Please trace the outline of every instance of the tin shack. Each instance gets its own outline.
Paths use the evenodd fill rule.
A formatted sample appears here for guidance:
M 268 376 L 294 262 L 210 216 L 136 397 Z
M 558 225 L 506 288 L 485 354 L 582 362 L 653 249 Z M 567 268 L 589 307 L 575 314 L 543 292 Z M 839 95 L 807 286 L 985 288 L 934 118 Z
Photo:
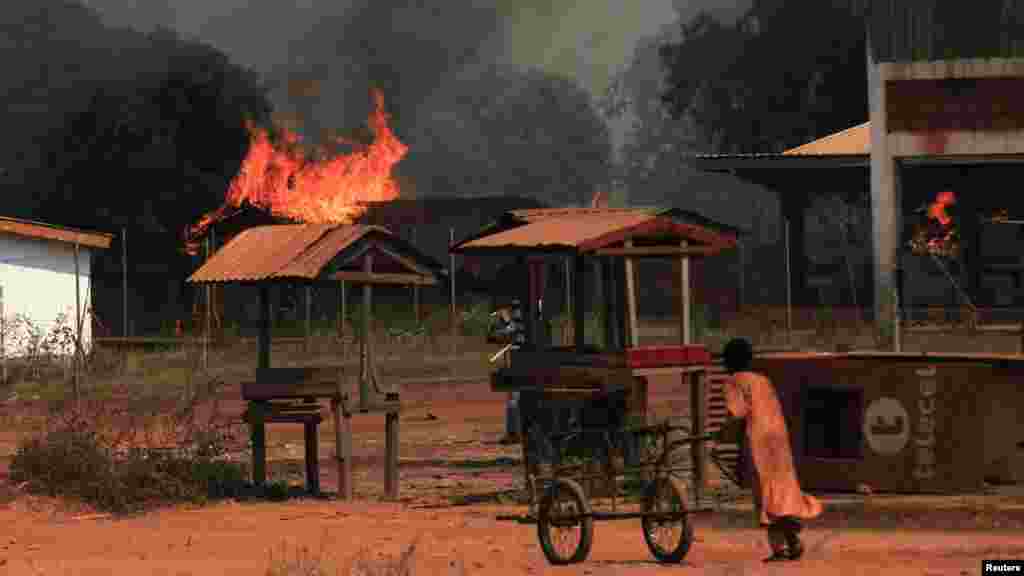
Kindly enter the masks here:
M 753 368 L 764 373 L 774 381 L 786 414 L 797 472 L 803 487 L 813 491 L 847 491 L 864 484 L 876 491 L 933 493 L 971 491 L 981 488 L 986 480 L 1021 481 L 1018 452 L 1024 440 L 1024 358 L 998 355 L 855 352 L 847 353 L 782 353 L 758 355 Z

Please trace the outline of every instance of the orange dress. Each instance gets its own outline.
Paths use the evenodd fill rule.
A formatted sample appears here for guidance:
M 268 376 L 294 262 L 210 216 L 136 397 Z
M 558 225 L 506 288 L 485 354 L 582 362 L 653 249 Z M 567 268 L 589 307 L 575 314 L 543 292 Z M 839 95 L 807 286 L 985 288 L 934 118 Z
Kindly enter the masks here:
M 753 485 L 755 505 L 758 510 L 760 525 L 767 525 L 782 517 L 791 517 L 806 519 L 817 517 L 822 511 L 822 505 L 819 500 L 802 492 L 795 471 L 787 429 L 781 406 L 771 381 L 763 375 L 750 372 L 739 372 L 726 382 L 725 393 L 728 411 L 735 417 L 746 419 L 746 431 L 756 475 Z

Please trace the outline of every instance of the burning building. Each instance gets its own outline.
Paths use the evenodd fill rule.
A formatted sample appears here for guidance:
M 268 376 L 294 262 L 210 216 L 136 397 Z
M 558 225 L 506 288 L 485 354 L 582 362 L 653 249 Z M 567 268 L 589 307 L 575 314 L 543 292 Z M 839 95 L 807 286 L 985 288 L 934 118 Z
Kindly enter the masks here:
M 250 126 L 250 144 L 237 175 L 230 183 L 224 203 L 217 209 L 204 215 L 184 233 L 186 251 L 198 259 L 205 259 L 243 230 L 262 225 L 291 223 L 326 224 L 355 224 L 370 203 L 392 200 L 399 197 L 399 185 L 393 173 L 394 167 L 409 151 L 390 128 L 383 95 L 378 89 L 371 93 L 374 106 L 367 121 L 372 138 L 368 142 L 352 139 L 340 139 L 312 152 L 302 146 L 298 134 L 284 128 L 275 140 L 266 129 Z M 198 328 L 195 324 L 204 314 L 211 313 L 212 329 L 223 330 L 226 318 L 246 319 L 255 317 L 250 309 L 257 305 L 241 295 L 229 297 L 223 292 L 227 287 L 203 287 L 201 296 L 193 299 L 193 332 Z M 276 306 L 280 318 L 298 309 L 298 290 L 294 288 L 278 290 Z M 327 309 L 335 311 L 338 295 L 322 295 L 332 303 Z M 235 310 L 225 310 L 228 301 Z M 338 153 L 337 148 L 349 150 Z

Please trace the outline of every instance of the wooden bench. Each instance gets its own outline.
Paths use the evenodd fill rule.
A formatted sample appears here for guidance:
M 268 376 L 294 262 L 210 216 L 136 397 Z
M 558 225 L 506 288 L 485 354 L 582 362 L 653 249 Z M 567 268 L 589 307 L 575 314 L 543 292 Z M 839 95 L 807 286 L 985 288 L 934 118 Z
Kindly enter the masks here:
M 353 413 L 385 412 L 386 416 L 385 469 L 385 491 L 391 498 L 397 498 L 398 484 L 398 418 L 401 405 L 398 394 L 371 391 L 366 403 L 350 400 L 343 370 L 336 368 L 307 367 L 303 368 L 265 368 L 257 370 L 255 381 L 242 382 L 242 397 L 250 404 L 243 417 L 249 425 L 253 452 L 253 480 L 261 486 L 266 480 L 266 450 L 265 423 L 302 423 L 304 428 L 305 462 L 308 492 L 319 495 L 318 424 L 323 421 L 319 399 L 330 399 L 334 419 L 339 473 L 339 493 L 346 499 L 351 498 L 352 480 L 351 417 Z

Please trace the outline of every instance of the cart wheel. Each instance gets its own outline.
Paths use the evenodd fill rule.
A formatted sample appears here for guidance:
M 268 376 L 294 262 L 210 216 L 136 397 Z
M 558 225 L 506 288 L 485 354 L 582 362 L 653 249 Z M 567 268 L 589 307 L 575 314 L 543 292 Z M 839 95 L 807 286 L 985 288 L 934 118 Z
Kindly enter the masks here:
M 585 561 L 591 548 L 593 535 L 593 519 L 589 516 L 591 509 L 582 488 L 577 482 L 567 479 L 556 479 L 545 493 L 540 503 L 538 513 L 538 536 L 543 553 L 552 565 L 565 565 Z
M 642 525 L 644 538 L 651 553 L 660 563 L 680 563 L 687 554 L 694 539 L 693 528 L 688 519 L 685 496 L 685 489 L 678 479 L 666 476 L 658 478 L 648 484 L 644 498 L 643 509 L 644 514 L 670 514 L 669 518 L 642 517 Z

